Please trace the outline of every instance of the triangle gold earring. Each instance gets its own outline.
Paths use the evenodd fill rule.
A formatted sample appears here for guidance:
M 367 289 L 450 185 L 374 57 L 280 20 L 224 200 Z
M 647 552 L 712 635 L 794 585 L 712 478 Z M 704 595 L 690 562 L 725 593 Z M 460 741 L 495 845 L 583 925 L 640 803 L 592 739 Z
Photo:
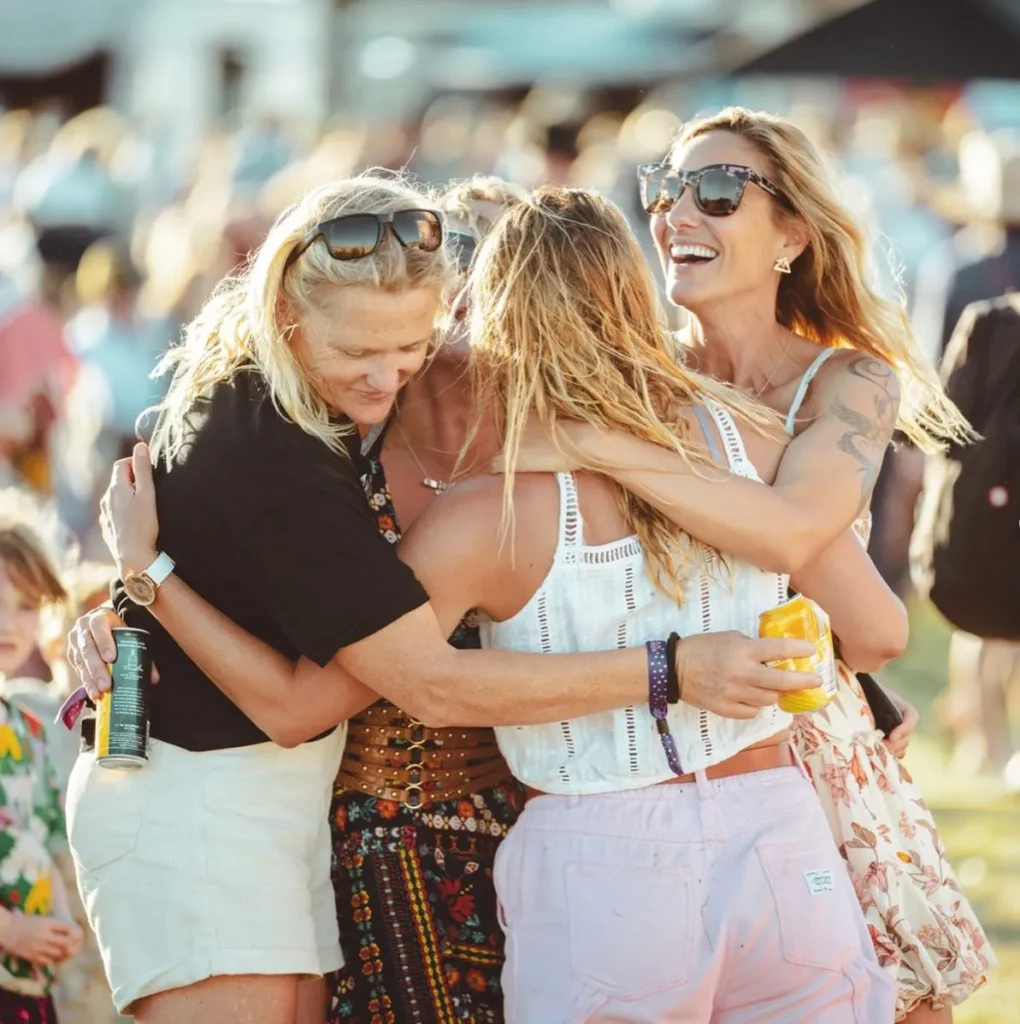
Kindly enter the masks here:
M 778 257 L 774 263 L 773 268 L 776 272 L 783 274 L 791 274 L 792 270 L 790 262 L 787 257 Z

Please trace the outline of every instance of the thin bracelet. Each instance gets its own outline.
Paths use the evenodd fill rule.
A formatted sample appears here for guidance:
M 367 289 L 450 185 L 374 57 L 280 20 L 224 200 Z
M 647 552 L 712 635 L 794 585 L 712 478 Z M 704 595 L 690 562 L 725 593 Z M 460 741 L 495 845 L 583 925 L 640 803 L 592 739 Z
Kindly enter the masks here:
M 656 722 L 656 727 L 671 770 L 678 776 L 684 775 L 675 741 L 670 731 L 668 721 L 667 682 L 668 676 L 667 641 L 647 641 L 646 646 L 648 662 L 649 702 L 650 711 Z

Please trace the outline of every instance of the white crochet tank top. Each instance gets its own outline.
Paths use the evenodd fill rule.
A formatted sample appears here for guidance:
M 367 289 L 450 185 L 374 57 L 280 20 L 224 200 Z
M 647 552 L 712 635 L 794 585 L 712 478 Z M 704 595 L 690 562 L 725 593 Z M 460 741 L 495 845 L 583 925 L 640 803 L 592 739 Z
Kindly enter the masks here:
M 731 558 L 725 566 L 714 552 L 702 574 L 691 581 L 682 607 L 653 586 L 646 572 L 641 544 L 635 536 L 597 546 L 587 545 L 573 475 L 557 474 L 561 498 L 558 541 L 552 567 L 539 589 L 520 613 L 501 623 L 481 618 L 482 647 L 516 651 L 553 653 L 590 652 L 637 646 L 651 639 L 665 639 L 674 629 L 682 636 L 735 629 L 756 637 L 759 615 L 786 600 L 788 578 Z M 515 777 L 540 791 L 561 794 L 587 794 L 645 787 L 673 777 L 647 703 L 551 724 L 496 728 L 498 743 Z M 682 703 L 670 709 L 669 722 L 685 773 L 704 769 L 789 726 L 792 717 L 775 707 L 765 708 L 752 720 L 727 719 Z M 761 480 L 748 458 L 732 416 L 722 408 L 706 402 L 719 430 L 729 465 L 734 475 Z

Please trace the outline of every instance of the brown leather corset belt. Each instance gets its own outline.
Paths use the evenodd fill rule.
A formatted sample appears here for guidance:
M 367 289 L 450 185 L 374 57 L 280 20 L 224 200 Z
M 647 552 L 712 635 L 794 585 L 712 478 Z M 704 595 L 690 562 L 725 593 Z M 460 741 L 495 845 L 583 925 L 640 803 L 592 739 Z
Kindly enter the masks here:
M 337 785 L 416 808 L 432 803 L 464 797 L 507 780 L 511 774 L 498 748 L 492 728 L 453 728 L 433 729 L 410 717 L 385 700 L 372 706 L 350 720 L 345 750 L 337 779 Z

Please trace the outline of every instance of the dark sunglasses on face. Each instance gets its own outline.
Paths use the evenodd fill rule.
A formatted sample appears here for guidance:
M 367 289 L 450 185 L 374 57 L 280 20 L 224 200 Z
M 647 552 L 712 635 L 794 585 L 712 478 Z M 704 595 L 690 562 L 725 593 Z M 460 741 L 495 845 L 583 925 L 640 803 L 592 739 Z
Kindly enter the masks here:
M 470 268 L 477 246 L 477 239 L 470 233 L 455 231 L 450 231 L 445 234 L 455 256 L 459 270 L 466 271 Z
M 436 252 L 442 244 L 444 235 L 442 217 L 435 211 L 420 209 L 409 209 L 386 214 L 349 214 L 319 223 L 307 233 L 302 243 L 291 252 L 286 264 L 288 268 L 315 242 L 321 238 L 334 259 L 343 261 L 363 258 L 375 252 L 382 238 L 384 229 L 388 224 L 396 240 L 406 248 L 417 248 L 427 252 Z
M 788 209 L 793 209 L 788 199 L 766 178 L 747 166 L 724 164 L 711 165 L 692 171 L 680 171 L 662 163 L 641 165 L 638 169 L 642 202 L 646 213 L 657 215 L 668 213 L 680 199 L 686 187 L 691 186 L 696 207 L 707 216 L 720 217 L 732 215 L 738 209 L 748 182 L 754 183 Z

